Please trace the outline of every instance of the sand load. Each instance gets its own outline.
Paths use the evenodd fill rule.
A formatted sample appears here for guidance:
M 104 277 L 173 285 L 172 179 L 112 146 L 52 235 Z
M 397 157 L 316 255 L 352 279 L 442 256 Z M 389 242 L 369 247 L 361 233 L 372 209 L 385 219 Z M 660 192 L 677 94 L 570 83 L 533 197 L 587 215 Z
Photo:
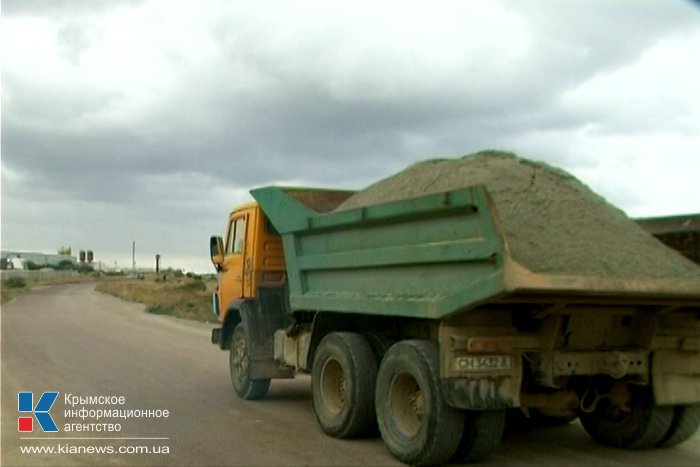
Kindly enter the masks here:
M 495 204 L 503 233 L 513 259 L 532 271 L 537 273 L 634 278 L 700 278 L 700 268 L 677 252 L 663 245 L 619 210 L 567 172 L 543 163 L 521 158 L 511 153 L 495 151 L 483 151 L 478 153 L 455 159 L 436 159 L 417 163 L 398 173 L 371 185 L 355 194 L 338 207 L 337 211 L 484 184 Z

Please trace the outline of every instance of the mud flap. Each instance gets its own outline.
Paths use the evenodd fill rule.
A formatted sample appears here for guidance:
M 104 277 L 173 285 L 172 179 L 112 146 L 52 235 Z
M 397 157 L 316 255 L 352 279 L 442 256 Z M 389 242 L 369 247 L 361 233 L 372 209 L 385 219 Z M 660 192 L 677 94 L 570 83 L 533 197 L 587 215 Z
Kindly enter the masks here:
M 657 405 L 682 405 L 700 403 L 700 352 L 696 351 L 668 350 L 658 350 L 653 353 L 652 362 L 652 383 L 654 399 Z
M 285 310 L 282 304 L 284 291 L 280 289 L 266 289 L 260 288 L 258 292 L 259 300 L 252 300 L 241 303 L 239 310 L 242 321 L 249 339 L 250 352 L 249 375 L 251 379 L 280 378 L 294 378 L 294 369 L 280 365 L 280 363 L 274 360 L 273 340 L 274 332 L 279 329 L 283 329 L 286 325 L 286 319 Z
M 211 339 L 211 343 L 220 346 L 222 337 L 222 328 L 220 327 L 212 329 Z
M 443 381 L 443 386 L 448 404 L 452 407 L 469 410 L 502 409 L 519 407 L 520 378 L 510 375 L 489 376 L 480 375 L 472 377 L 451 378 Z

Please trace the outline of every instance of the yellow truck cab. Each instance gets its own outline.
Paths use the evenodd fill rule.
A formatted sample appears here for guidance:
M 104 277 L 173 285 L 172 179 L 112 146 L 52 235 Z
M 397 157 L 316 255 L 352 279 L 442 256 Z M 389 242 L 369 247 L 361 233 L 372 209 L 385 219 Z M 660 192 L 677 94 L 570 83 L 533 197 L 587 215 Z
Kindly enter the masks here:
M 215 235 L 210 240 L 211 259 L 219 275 L 218 290 L 213 296 L 213 310 L 224 326 L 213 330 L 211 340 L 221 348 L 230 350 L 229 357 L 230 372 L 232 383 L 242 397 L 255 399 L 266 393 L 269 386 L 269 378 L 293 378 L 294 370 L 280 367 L 270 356 L 271 352 L 263 339 L 253 339 L 245 336 L 254 336 L 256 329 L 264 334 L 286 326 L 283 313 L 279 312 L 272 314 L 263 313 L 261 308 L 253 305 L 258 302 L 258 294 L 264 293 L 266 302 L 272 301 L 280 310 L 285 292 L 286 278 L 282 239 L 256 202 L 237 206 L 229 215 L 225 240 Z
M 225 242 L 219 237 L 212 237 L 211 242 L 212 259 L 216 268 L 220 275 L 218 292 L 214 300 L 214 309 L 221 322 L 225 320 L 229 306 L 237 300 L 255 298 L 257 290 L 261 287 L 283 287 L 286 279 L 284 258 L 281 237 L 263 213 L 257 203 L 247 203 L 234 209 L 229 216 Z

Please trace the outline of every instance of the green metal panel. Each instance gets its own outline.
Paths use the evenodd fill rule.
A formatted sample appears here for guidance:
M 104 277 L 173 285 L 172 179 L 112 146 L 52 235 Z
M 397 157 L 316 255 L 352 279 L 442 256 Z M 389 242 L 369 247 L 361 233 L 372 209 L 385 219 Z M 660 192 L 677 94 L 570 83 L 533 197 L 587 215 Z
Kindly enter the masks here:
M 503 294 L 504 244 L 493 220 L 492 207 L 483 185 L 470 188 L 337 212 L 320 214 L 301 203 L 283 188 L 270 187 L 253 190 L 252 194 L 283 238 L 290 290 L 290 301 L 293 309 L 299 309 L 434 318 L 440 318 Z

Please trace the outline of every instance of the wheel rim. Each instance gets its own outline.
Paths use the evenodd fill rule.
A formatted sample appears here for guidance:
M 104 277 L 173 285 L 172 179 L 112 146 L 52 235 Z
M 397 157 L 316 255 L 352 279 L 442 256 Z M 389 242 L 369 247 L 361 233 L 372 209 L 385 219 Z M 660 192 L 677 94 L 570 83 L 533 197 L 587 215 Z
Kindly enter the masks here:
M 391 413 L 397 429 L 404 436 L 408 438 L 414 437 L 419 431 L 423 421 L 424 411 L 424 398 L 423 393 L 416 379 L 409 373 L 401 373 L 394 378 L 391 385 L 389 397 Z
M 342 411 L 345 401 L 346 382 L 342 366 L 339 361 L 333 358 L 329 358 L 324 363 L 321 371 L 320 382 L 320 386 L 322 399 L 328 410 L 335 414 Z
M 603 398 L 593 412 L 587 413 L 581 413 L 580 419 L 585 429 L 597 442 L 606 445 L 628 449 L 644 449 L 653 447 L 661 441 L 670 428 L 673 418 L 673 407 L 654 406 L 651 391 L 648 387 L 636 386 L 629 384 L 630 393 L 629 400 L 616 403 L 614 399 Z
M 233 344 L 231 351 L 232 353 L 232 367 L 234 376 L 237 382 L 242 382 L 247 378 L 248 370 L 248 358 L 244 336 L 236 335 Z

